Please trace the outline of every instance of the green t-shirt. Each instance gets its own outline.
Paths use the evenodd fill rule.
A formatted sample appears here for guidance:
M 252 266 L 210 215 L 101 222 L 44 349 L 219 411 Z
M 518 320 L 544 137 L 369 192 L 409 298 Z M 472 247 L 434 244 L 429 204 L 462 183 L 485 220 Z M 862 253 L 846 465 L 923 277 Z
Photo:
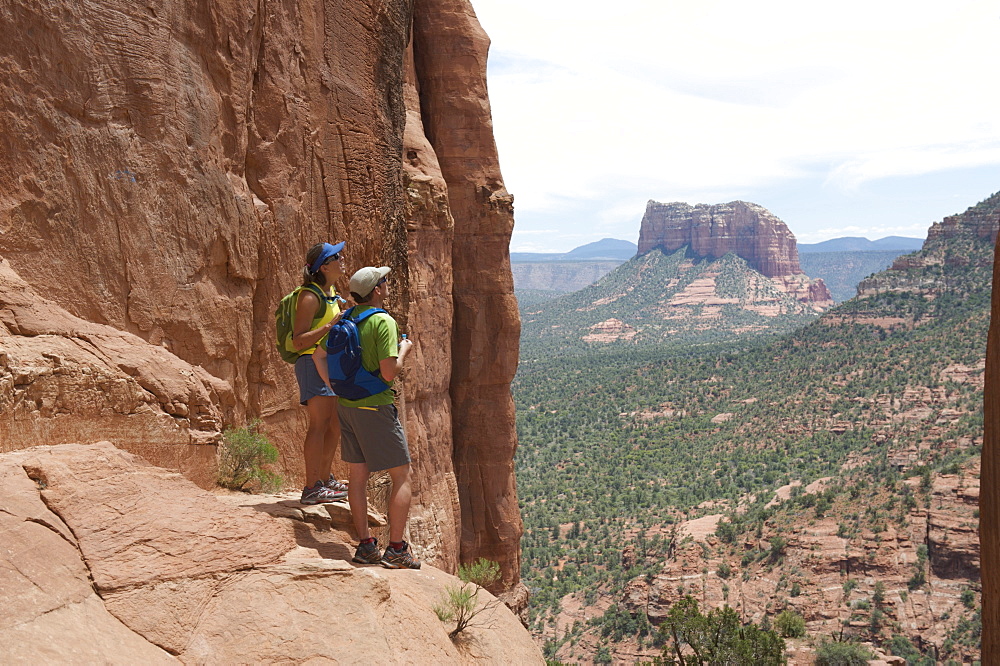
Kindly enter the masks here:
M 380 360 L 391 357 L 398 357 L 398 328 L 394 319 L 388 313 L 376 313 L 364 320 L 359 327 L 359 337 L 362 350 L 362 366 L 370 372 L 377 374 L 380 368 Z M 394 403 L 394 394 L 391 388 L 393 382 L 389 382 L 390 387 L 384 391 L 359 400 L 349 400 L 342 397 L 338 398 L 341 404 L 351 407 L 372 407 Z M 352 314 L 356 317 L 372 306 L 358 305 Z

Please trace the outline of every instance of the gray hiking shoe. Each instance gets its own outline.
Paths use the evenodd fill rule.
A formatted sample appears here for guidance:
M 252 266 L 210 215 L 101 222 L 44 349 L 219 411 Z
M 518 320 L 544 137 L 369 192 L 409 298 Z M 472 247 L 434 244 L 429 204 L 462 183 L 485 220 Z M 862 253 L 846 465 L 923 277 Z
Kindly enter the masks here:
M 319 480 L 315 485 L 303 489 L 300 501 L 301 504 L 311 505 L 334 502 L 339 500 L 346 496 L 346 492 L 339 495 L 330 490 Z
M 344 483 L 338 480 L 331 474 L 328 479 L 324 484 L 328 489 L 338 496 L 338 499 L 346 498 L 348 495 L 348 486 Z
M 409 544 L 404 541 L 401 549 L 397 550 L 390 546 L 386 548 L 381 559 L 381 563 L 384 567 L 394 569 L 420 569 L 422 563 L 414 557 L 410 551 Z
M 381 561 L 381 556 L 376 539 L 368 543 L 360 543 L 351 561 L 362 564 L 379 564 Z

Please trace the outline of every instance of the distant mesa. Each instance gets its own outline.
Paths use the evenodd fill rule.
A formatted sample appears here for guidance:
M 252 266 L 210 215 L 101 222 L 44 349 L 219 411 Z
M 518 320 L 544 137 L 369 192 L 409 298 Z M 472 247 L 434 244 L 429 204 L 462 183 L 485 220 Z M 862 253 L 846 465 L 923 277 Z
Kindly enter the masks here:
M 822 280 L 803 280 L 804 274 L 800 266 L 795 236 L 781 220 L 758 204 L 740 201 L 713 205 L 699 204 L 693 206 L 683 202 L 663 203 L 649 200 L 641 223 L 638 254 L 643 255 L 658 247 L 668 253 L 687 246 L 694 255 L 711 259 L 720 258 L 730 253 L 737 255 L 765 277 L 782 282 L 799 300 L 820 304 L 824 307 L 832 306 L 833 299 Z

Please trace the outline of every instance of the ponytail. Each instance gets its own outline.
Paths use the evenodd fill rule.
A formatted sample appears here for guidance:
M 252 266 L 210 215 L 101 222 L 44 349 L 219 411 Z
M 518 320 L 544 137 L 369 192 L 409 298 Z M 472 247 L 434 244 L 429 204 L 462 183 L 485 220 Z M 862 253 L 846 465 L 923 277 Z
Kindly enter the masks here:
M 310 268 L 316 261 L 322 252 L 324 247 L 324 243 L 318 243 L 310 248 L 306 256 L 306 264 L 302 271 L 302 286 L 307 286 L 314 282 L 322 286 L 326 286 L 326 279 L 321 271 L 311 272 Z

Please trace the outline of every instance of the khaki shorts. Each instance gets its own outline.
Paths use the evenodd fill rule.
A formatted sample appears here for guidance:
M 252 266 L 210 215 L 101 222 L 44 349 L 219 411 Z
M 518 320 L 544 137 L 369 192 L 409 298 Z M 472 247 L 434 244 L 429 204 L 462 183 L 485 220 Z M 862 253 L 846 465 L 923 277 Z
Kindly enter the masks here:
M 338 403 L 338 412 L 341 430 L 341 456 L 343 461 L 350 463 L 367 463 L 370 472 L 376 472 L 409 464 L 411 460 L 404 431 L 399 421 L 396 406 L 391 404 L 374 407 L 348 407 Z

